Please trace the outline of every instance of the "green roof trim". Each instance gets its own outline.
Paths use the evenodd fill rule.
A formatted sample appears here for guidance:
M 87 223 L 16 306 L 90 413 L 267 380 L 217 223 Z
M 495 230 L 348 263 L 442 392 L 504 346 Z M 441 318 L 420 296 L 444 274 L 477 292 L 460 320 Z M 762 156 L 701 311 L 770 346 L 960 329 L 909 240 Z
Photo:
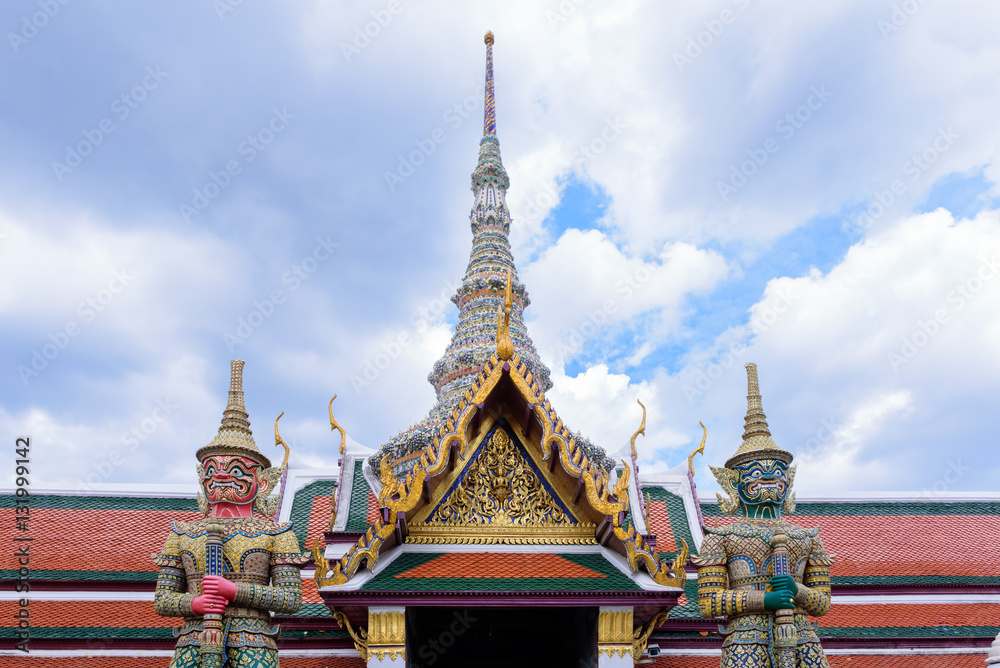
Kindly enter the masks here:
M 290 616 L 298 618 L 299 617 L 313 618 L 322 617 L 332 618 L 332 615 L 328 607 L 322 603 L 304 603 L 298 612 Z
M 606 577 L 573 578 L 425 578 L 417 577 L 398 578 L 397 575 L 440 557 L 445 553 L 403 553 L 381 572 L 361 587 L 361 591 L 475 591 L 479 592 L 544 591 L 639 591 L 643 589 L 600 554 L 574 554 L 552 553 L 571 562 L 600 573 Z
M 366 518 L 368 510 L 368 494 L 370 489 L 363 473 L 363 460 L 357 459 L 355 464 L 351 490 L 350 504 L 345 531 L 350 532 L 365 532 L 370 525 Z
M 822 618 L 819 618 L 819 626 L 817 633 L 821 640 L 825 638 L 851 638 L 856 637 L 869 638 L 924 637 L 951 637 L 955 638 L 968 637 L 976 637 L 992 639 L 1000 632 L 1000 626 L 981 627 L 977 626 L 946 626 L 942 625 L 934 626 L 906 627 L 826 627 L 822 626 Z
M 107 580 L 124 581 L 146 581 L 155 582 L 158 574 L 157 570 L 145 571 L 123 571 L 47 570 L 32 568 L 31 573 L 31 579 L 36 580 L 70 581 L 85 580 L 103 581 Z M 17 580 L 18 571 L 11 569 L 2 569 L 0 573 L 0 580 Z
M 293 524 L 293 529 L 299 542 L 300 551 L 305 551 L 310 538 L 307 534 L 309 529 L 309 521 L 314 499 L 318 497 L 329 497 L 336 486 L 336 480 L 317 480 L 306 485 L 295 492 L 289 518 Z
M 60 495 L 32 493 L 29 504 L 32 508 L 70 510 L 132 510 L 155 511 L 199 511 L 196 498 L 158 497 L 117 497 L 74 495 Z M 0 508 L 15 508 L 16 495 L 0 495 Z
M 934 516 L 975 515 L 1000 516 L 1000 501 L 965 502 L 925 501 L 870 501 L 858 502 L 846 500 L 840 502 L 798 503 L 795 514 L 788 517 L 793 523 L 796 516 L 885 516 L 930 515 Z M 717 503 L 701 502 L 703 517 L 727 517 L 719 509 Z
M 93 639 L 104 640 L 135 639 L 148 640 L 173 639 L 173 627 L 46 627 L 32 626 L 31 631 L 31 639 Z M 16 638 L 15 628 L 7 627 L 0 627 L 0 638 Z
M 345 630 L 333 628 L 322 630 L 289 630 L 281 629 L 280 638 L 285 639 L 299 639 L 308 638 L 331 639 L 339 638 L 346 639 L 350 638 L 349 633 Z

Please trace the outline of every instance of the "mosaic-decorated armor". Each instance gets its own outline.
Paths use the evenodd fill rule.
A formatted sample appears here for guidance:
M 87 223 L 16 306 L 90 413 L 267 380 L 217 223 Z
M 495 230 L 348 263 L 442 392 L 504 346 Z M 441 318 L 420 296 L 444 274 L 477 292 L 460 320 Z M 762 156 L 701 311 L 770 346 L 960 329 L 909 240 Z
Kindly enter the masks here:
M 271 624 L 271 613 L 291 614 L 300 610 L 302 599 L 300 568 L 309 559 L 300 552 L 291 524 L 271 521 L 278 500 L 266 498 L 287 465 L 287 445 L 285 463 L 273 469 L 254 444 L 243 402 L 242 383 L 242 361 L 234 361 L 229 402 L 217 437 L 198 452 L 198 470 L 203 490 L 198 503 L 207 517 L 193 522 L 173 522 L 162 552 L 152 557 L 159 570 L 154 605 L 158 615 L 185 618 L 182 627 L 174 633 L 178 639 L 170 668 L 206 668 L 226 662 L 227 668 L 270 668 L 278 666 L 276 642 L 279 628 Z
M 719 628 L 724 636 L 721 668 L 825 668 L 829 667 L 813 624 L 807 616 L 823 616 L 830 608 L 830 566 L 833 560 L 823 547 L 818 528 L 806 529 L 787 522 L 782 514 L 795 512 L 794 494 L 789 494 L 796 468 L 789 466 L 793 456 L 773 443 L 762 409 L 755 364 L 748 364 L 748 408 L 743 444 L 723 468 L 711 467 L 728 498 L 719 495 L 720 509 L 725 513 L 742 515 L 741 519 L 724 527 L 708 528 L 699 555 L 691 560 L 698 568 L 698 596 L 700 613 L 705 617 L 726 617 L 726 624 Z

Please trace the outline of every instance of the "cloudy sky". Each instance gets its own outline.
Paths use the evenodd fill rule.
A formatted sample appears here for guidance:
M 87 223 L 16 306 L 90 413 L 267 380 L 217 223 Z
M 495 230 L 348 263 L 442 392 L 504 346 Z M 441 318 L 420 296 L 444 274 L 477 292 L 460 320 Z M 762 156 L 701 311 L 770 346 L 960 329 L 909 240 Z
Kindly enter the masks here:
M 445 3 L 407 1 L 269 3 L 233 0 L 150 3 L 11 0 L 2 7 L 0 135 L 0 424 L 9 444 L 0 458 L 12 483 L 14 436 L 31 435 L 34 483 L 78 487 L 97 482 L 193 482 L 194 450 L 213 438 L 225 403 L 230 358 L 246 359 L 247 406 L 261 447 L 270 453 L 272 422 L 283 410 L 282 431 L 302 464 L 335 466 L 337 452 L 325 418 L 328 399 L 352 439 L 373 448 L 424 415 L 434 400 L 426 376 L 446 345 L 458 310 L 448 301 L 465 269 L 471 242 L 469 181 L 481 134 L 484 31 L 494 30 L 498 132 L 511 183 L 512 245 L 533 303 L 526 312 L 530 334 L 554 376 L 550 397 L 566 423 L 612 452 L 625 444 L 640 419 L 639 398 L 650 408 L 640 463 L 647 470 L 680 464 L 708 426 L 708 445 L 696 476 L 703 491 L 716 487 L 706 466 L 723 462 L 739 444 L 745 405 L 744 362 L 758 363 L 765 408 L 776 442 L 797 454 L 801 497 L 873 490 L 977 491 L 997 489 L 995 412 L 1000 388 L 1000 78 L 999 5 L 985 0 L 890 0 L 661 2 L 576 0 Z

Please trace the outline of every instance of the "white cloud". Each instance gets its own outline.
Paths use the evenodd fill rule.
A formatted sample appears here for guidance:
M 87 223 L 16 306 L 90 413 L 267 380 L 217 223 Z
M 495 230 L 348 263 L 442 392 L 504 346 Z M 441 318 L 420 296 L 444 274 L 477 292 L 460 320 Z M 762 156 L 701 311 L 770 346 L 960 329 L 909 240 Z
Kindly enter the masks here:
M 622 252 L 602 231 L 570 229 L 520 273 L 530 289 L 533 319 L 530 326 L 536 345 L 546 361 L 559 366 L 583 352 L 588 340 L 608 338 L 620 330 L 623 324 L 643 314 L 653 314 L 658 324 L 644 336 L 658 337 L 678 329 L 688 294 L 707 292 L 728 274 L 726 262 L 717 252 L 699 249 L 687 243 L 668 244 L 651 254 L 655 259 L 648 261 L 641 256 L 630 256 Z
M 714 362 L 720 378 L 705 385 L 691 407 L 716 411 L 721 404 L 741 395 L 742 361 L 758 362 L 765 407 L 777 442 L 788 450 L 813 454 L 800 468 L 802 494 L 809 484 L 828 490 L 837 488 L 914 489 L 928 484 L 926 470 L 940 470 L 950 457 L 963 457 L 989 468 L 980 451 L 986 435 L 981 413 L 1000 389 L 1000 357 L 993 334 L 1000 329 L 1000 268 L 1000 211 L 984 212 L 973 220 L 955 221 L 945 210 L 908 218 L 876 233 L 851 248 L 841 263 L 825 275 L 815 270 L 805 277 L 773 279 L 751 314 L 758 314 L 777 289 L 794 296 L 793 305 L 757 335 L 745 327 L 734 355 L 726 355 L 729 345 L 717 350 L 711 364 L 700 359 L 678 374 L 689 387 L 696 385 L 697 371 L 706 372 Z M 731 409 L 727 418 L 729 442 L 738 442 L 737 415 Z M 721 452 L 708 460 L 723 461 L 727 453 Z M 940 447 L 946 437 L 950 446 Z
M 11 121 L 2 125 L 5 214 L 0 220 L 0 297 L 11 371 L 106 287 L 116 269 L 132 269 L 137 277 L 25 394 L 19 379 L 4 386 L 5 422 L 11 430 L 36 429 L 52 456 L 45 475 L 63 461 L 85 470 L 94 448 L 108 447 L 154 403 L 162 387 L 186 398 L 184 432 L 156 443 L 162 458 L 135 470 L 135 479 L 187 477 L 194 447 L 215 434 L 230 356 L 246 356 L 255 425 L 288 409 L 288 434 L 313 461 L 329 461 L 322 417 L 330 394 L 341 393 L 343 423 L 372 447 L 424 414 L 433 399 L 426 375 L 448 341 L 448 326 L 436 318 L 363 393 L 353 393 L 349 377 L 406 329 L 411 311 L 445 279 L 458 280 L 469 249 L 468 186 L 480 132 L 478 109 L 453 128 L 442 114 L 481 85 L 484 30 L 494 30 L 499 134 L 511 180 L 514 252 L 532 298 L 530 332 L 552 369 L 566 421 L 604 445 L 626 442 L 638 415 L 633 399 L 650 397 L 649 444 L 639 444 L 645 458 L 680 458 L 704 419 L 709 428 L 708 462 L 724 459 L 739 443 L 744 361 L 757 360 L 776 438 L 792 450 L 814 437 L 826 419 L 843 425 L 893 396 L 909 399 L 843 441 L 852 454 L 838 463 L 842 484 L 902 488 L 930 484 L 953 451 L 981 465 L 961 484 L 987 486 L 992 464 L 975 449 L 992 440 L 983 419 L 998 388 L 996 283 L 990 283 L 959 305 L 948 294 L 977 273 L 981 256 L 996 247 L 996 213 L 957 223 L 943 213 L 909 215 L 943 176 L 976 173 L 997 182 L 1000 53 L 994 35 L 1000 6 L 986 2 L 926 3 L 899 31 L 883 36 L 877 23 L 892 13 L 893 1 L 665 3 L 535 3 L 525 0 L 496 5 L 406 4 L 351 61 L 342 51 L 386 4 L 352 7 L 316 2 L 303 10 L 244 4 L 223 23 L 194 24 L 182 9 L 158 13 L 152 40 L 106 40 L 111 50 L 79 59 L 73 39 L 50 39 L 45 49 L 69 68 L 65 78 L 52 78 L 40 41 L 12 74 Z M 685 341 L 690 297 L 726 288 L 767 255 L 776 240 L 822 216 L 836 224 L 900 178 L 906 191 L 832 270 L 772 277 L 755 305 L 707 351 Z M 170 76 L 162 90 L 57 188 L 46 161 L 106 111 L 107 102 L 148 63 L 162 61 Z M 288 104 L 296 124 L 190 228 L 180 228 L 176 205 L 232 155 L 245 133 L 259 129 L 274 105 Z M 220 337 L 281 282 L 281 275 L 313 244 L 318 232 L 336 232 L 344 250 L 232 355 Z M 556 240 L 542 223 L 570 173 L 611 198 L 598 230 L 565 232 Z M 586 340 L 626 363 L 631 376 L 612 372 L 597 358 L 583 374 L 567 378 L 555 350 L 608 299 L 616 300 L 606 328 Z M 384 187 L 383 173 L 438 126 L 447 129 L 447 139 L 395 193 Z M 724 203 L 715 185 L 770 137 L 781 137 L 780 149 Z M 812 87 L 825 85 L 833 94 L 791 137 L 779 136 L 774 123 L 806 102 Z M 673 58 L 726 8 L 736 16 L 680 72 Z M 961 135 L 910 181 L 903 164 L 932 145 L 940 127 Z M 103 14 L 83 12 L 75 25 L 98 41 L 110 30 Z M 691 402 L 683 388 L 714 359 L 719 371 Z M 680 371 L 653 366 L 664 343 L 677 344 Z M 949 318 L 920 346 L 922 330 L 940 307 Z M 168 38 L 182 27 L 204 38 L 175 44 Z M 650 275 L 637 289 L 618 282 L 641 270 Z M 888 356 L 896 351 L 908 361 L 894 368 Z M 71 96 L 63 81 L 80 81 Z

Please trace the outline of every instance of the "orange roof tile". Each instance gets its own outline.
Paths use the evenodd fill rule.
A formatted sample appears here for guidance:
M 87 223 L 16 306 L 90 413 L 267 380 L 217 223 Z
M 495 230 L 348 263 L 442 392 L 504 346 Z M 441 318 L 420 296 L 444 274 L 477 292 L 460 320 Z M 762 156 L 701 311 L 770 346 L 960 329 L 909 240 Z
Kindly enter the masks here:
M 820 627 L 849 627 L 853 628 L 896 627 L 974 626 L 987 627 L 995 626 L 1000 618 L 1000 604 L 973 603 L 965 604 L 886 604 L 864 605 L 837 605 L 834 598 L 834 604 L 827 615 L 817 619 Z
M 308 578 L 302 580 L 303 603 L 307 604 L 314 603 L 323 603 L 323 599 L 319 594 L 313 578 Z
M 366 522 L 373 524 L 379 516 L 379 512 L 378 499 L 370 489 L 368 489 L 368 503 L 366 517 Z
M 180 626 L 180 618 L 161 617 L 155 613 L 152 601 L 43 601 L 35 600 L 30 603 L 31 622 L 33 627 L 92 628 L 106 627 L 127 628 L 161 628 Z M 18 605 L 17 601 L 0 601 L 0 618 L 11 619 Z
M 669 514 L 664 501 L 649 500 L 649 522 L 650 526 L 647 530 L 651 533 L 656 535 L 657 539 L 657 550 L 663 552 L 675 552 L 679 549 L 670 524 Z
M 395 578 L 603 578 L 607 576 L 553 554 L 517 553 L 446 553 L 430 561 L 398 574 Z
M 970 528 L 974 527 L 977 534 L 995 541 L 1000 538 L 1000 516 L 990 515 L 831 515 L 813 516 L 796 514 L 788 518 L 791 523 L 805 527 L 820 527 L 822 540 L 828 552 L 838 555 L 830 573 L 836 577 L 871 576 L 979 576 L 992 574 L 995 570 L 995 560 L 989 550 L 982 549 L 982 543 L 968 539 Z M 719 517 L 720 527 L 737 520 L 733 517 Z M 714 526 L 716 518 L 706 518 L 707 526 Z
M 18 532 L 13 522 L 0 523 L 0 541 L 9 545 L 15 536 L 31 535 L 34 539 L 30 546 L 31 567 L 35 570 L 142 571 L 156 571 L 149 555 L 161 550 L 167 537 L 171 521 L 192 521 L 201 517 L 201 513 L 170 510 L 99 510 L 32 507 L 30 513 L 30 532 Z
M 330 527 L 331 512 L 330 503 L 330 497 L 326 495 L 314 497 L 311 502 L 305 536 L 300 536 L 299 532 L 303 529 L 293 526 L 297 538 L 304 538 L 305 551 L 308 552 L 311 548 L 314 539 L 319 538 L 321 548 L 325 542 L 322 539 L 324 534 Z

